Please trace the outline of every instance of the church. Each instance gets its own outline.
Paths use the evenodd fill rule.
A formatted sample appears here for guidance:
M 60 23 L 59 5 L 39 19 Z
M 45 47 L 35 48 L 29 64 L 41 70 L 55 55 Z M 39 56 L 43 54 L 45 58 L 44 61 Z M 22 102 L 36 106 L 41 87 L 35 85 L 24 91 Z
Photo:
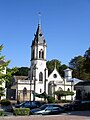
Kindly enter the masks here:
M 44 92 L 51 96 L 55 97 L 55 99 L 60 99 L 53 95 L 54 92 L 60 90 L 67 91 L 71 91 L 75 92 L 74 89 L 74 84 L 72 80 L 72 69 L 71 71 L 68 67 L 64 72 L 65 72 L 65 75 L 63 79 L 60 74 L 58 72 L 55 64 L 55 67 L 52 73 L 48 76 L 48 70 L 46 64 L 47 60 L 46 58 L 47 50 L 47 46 L 46 41 L 42 32 L 41 25 L 42 24 L 38 23 L 37 30 L 31 45 L 31 62 L 30 71 L 28 72 L 28 76 L 13 76 L 13 78 L 11 84 L 12 95 L 8 96 L 12 99 L 19 99 L 20 101 L 27 100 L 41 100 L 41 98 L 36 97 L 35 94 L 36 93 L 40 94 Z M 67 101 L 68 100 L 70 100 L 74 99 L 75 95 L 73 97 L 71 96 L 66 96 Z M 63 96 L 62 99 L 65 99 Z

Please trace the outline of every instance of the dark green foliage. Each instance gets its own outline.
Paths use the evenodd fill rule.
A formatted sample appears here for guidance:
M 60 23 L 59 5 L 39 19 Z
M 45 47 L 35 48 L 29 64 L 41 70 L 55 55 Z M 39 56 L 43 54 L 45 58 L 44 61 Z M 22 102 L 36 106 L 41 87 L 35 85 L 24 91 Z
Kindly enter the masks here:
M 1 105 L 6 106 L 11 105 L 11 102 L 7 99 L 2 99 L 1 101 Z
M 27 117 L 30 113 L 30 109 L 28 108 L 14 108 L 13 111 L 13 115 L 18 116 L 26 116 L 27 114 Z
M 4 88 L 2 87 L 0 87 L 0 96 L 4 96 Z
M 85 55 L 84 53 L 85 61 L 84 67 L 86 72 L 90 74 L 90 47 L 87 51 L 86 49 Z
M 73 70 L 73 77 L 78 78 L 82 80 L 90 80 L 90 47 L 88 50 L 87 49 L 84 55 L 85 56 L 79 56 L 75 57 L 72 59 L 71 60 L 69 63 L 70 68 Z
M 28 71 L 31 69 L 27 67 L 23 67 L 19 68 L 16 68 L 19 70 L 14 74 L 12 75 L 23 76 L 28 76 Z
M 70 100 L 55 100 L 55 103 L 69 103 L 73 101 Z
M 15 68 L 13 68 L 12 71 L 8 71 L 7 69 L 6 74 L 2 72 L 4 72 L 4 71 L 7 67 L 10 62 L 10 60 L 6 61 L 4 61 L 5 57 L 6 56 L 2 56 L 1 54 L 3 47 L 3 45 L 0 45 L 0 64 L 1 62 L 0 67 L 0 86 L 2 86 L 3 81 L 5 83 L 7 83 L 11 80 L 12 74 L 16 72 L 18 70 Z M 4 95 L 4 88 L 3 87 L 0 87 L 0 100 L 2 95 L 3 97 Z
M 55 103 L 55 98 L 51 96 L 48 96 L 47 99 L 48 103 Z
M 50 61 L 47 61 L 47 64 L 46 62 L 48 70 L 50 76 L 50 73 L 54 70 L 55 66 L 59 72 L 59 67 L 61 66 L 61 62 L 55 59 L 54 59 Z
M 62 77 L 64 77 L 64 71 L 67 67 L 65 64 L 61 65 L 61 62 L 59 60 L 55 59 L 54 59 L 50 61 L 47 61 L 46 66 L 47 64 L 48 72 L 49 76 L 55 68 L 55 66 L 58 72 L 59 72 Z
M 65 73 L 64 74 L 64 70 L 68 68 L 65 64 L 61 65 L 59 68 L 59 72 L 62 77 L 64 77 Z
M 73 96 L 74 94 L 74 92 L 70 91 L 64 91 L 60 90 L 62 91 L 55 91 L 54 94 L 56 94 L 58 96 L 66 96 L 70 95 Z
M 2 110 L 0 110 L 0 116 L 4 116 L 4 111 Z
M 33 93 L 36 97 L 43 98 L 46 100 L 47 100 L 48 103 L 54 103 L 55 101 L 54 97 L 48 95 L 44 92 L 40 94 L 37 93 Z

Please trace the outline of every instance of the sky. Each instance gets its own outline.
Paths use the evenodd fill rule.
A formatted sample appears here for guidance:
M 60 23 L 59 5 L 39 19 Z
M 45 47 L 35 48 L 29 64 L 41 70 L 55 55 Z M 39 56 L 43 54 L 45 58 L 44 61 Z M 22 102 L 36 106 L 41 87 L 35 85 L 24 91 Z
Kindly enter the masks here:
M 2 43 L 4 47 L 2 51 L 2 55 L 5 55 L 5 60 L 11 60 L 11 61 L 8 67 L 10 68 L 15 67 L 30 67 L 31 52 L 31 48 L 32 40 L 34 39 L 34 35 L 36 32 L 38 24 L 38 13 L 41 12 L 41 16 L 40 18 L 42 31 L 47 44 L 47 60 L 58 59 L 63 64 L 69 65 L 67 64 L 75 57 L 80 55 L 82 56 L 84 55 L 86 50 L 90 47 L 90 0 L 0 0 L 0 46 Z

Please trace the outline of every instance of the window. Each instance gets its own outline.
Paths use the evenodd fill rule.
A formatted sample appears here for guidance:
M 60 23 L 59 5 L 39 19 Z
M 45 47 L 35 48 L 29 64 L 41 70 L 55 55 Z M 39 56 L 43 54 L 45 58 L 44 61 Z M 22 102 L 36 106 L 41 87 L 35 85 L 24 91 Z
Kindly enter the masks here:
M 42 91 L 42 89 L 40 89 L 40 94 Z
M 34 50 L 32 50 L 32 59 L 34 59 Z
M 70 88 L 68 88 L 67 91 L 70 91 Z
M 41 49 L 39 52 L 39 58 L 43 58 L 44 60 L 44 51 Z
M 57 78 L 57 74 L 54 74 L 53 77 L 56 78 Z
M 41 71 L 39 74 L 39 81 L 43 81 L 43 73 Z

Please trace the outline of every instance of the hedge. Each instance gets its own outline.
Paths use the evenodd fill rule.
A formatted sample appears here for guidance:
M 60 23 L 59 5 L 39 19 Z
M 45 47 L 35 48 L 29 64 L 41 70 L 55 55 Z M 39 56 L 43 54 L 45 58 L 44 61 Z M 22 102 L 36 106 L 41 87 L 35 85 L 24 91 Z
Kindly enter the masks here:
M 2 99 L 1 101 L 1 105 L 6 106 L 11 105 L 11 102 L 7 99 Z
M 0 116 L 4 116 L 4 111 L 2 110 L 0 110 Z
M 20 116 L 29 115 L 30 113 L 30 109 L 28 108 L 14 108 L 13 111 L 13 115 L 18 116 L 19 115 Z

